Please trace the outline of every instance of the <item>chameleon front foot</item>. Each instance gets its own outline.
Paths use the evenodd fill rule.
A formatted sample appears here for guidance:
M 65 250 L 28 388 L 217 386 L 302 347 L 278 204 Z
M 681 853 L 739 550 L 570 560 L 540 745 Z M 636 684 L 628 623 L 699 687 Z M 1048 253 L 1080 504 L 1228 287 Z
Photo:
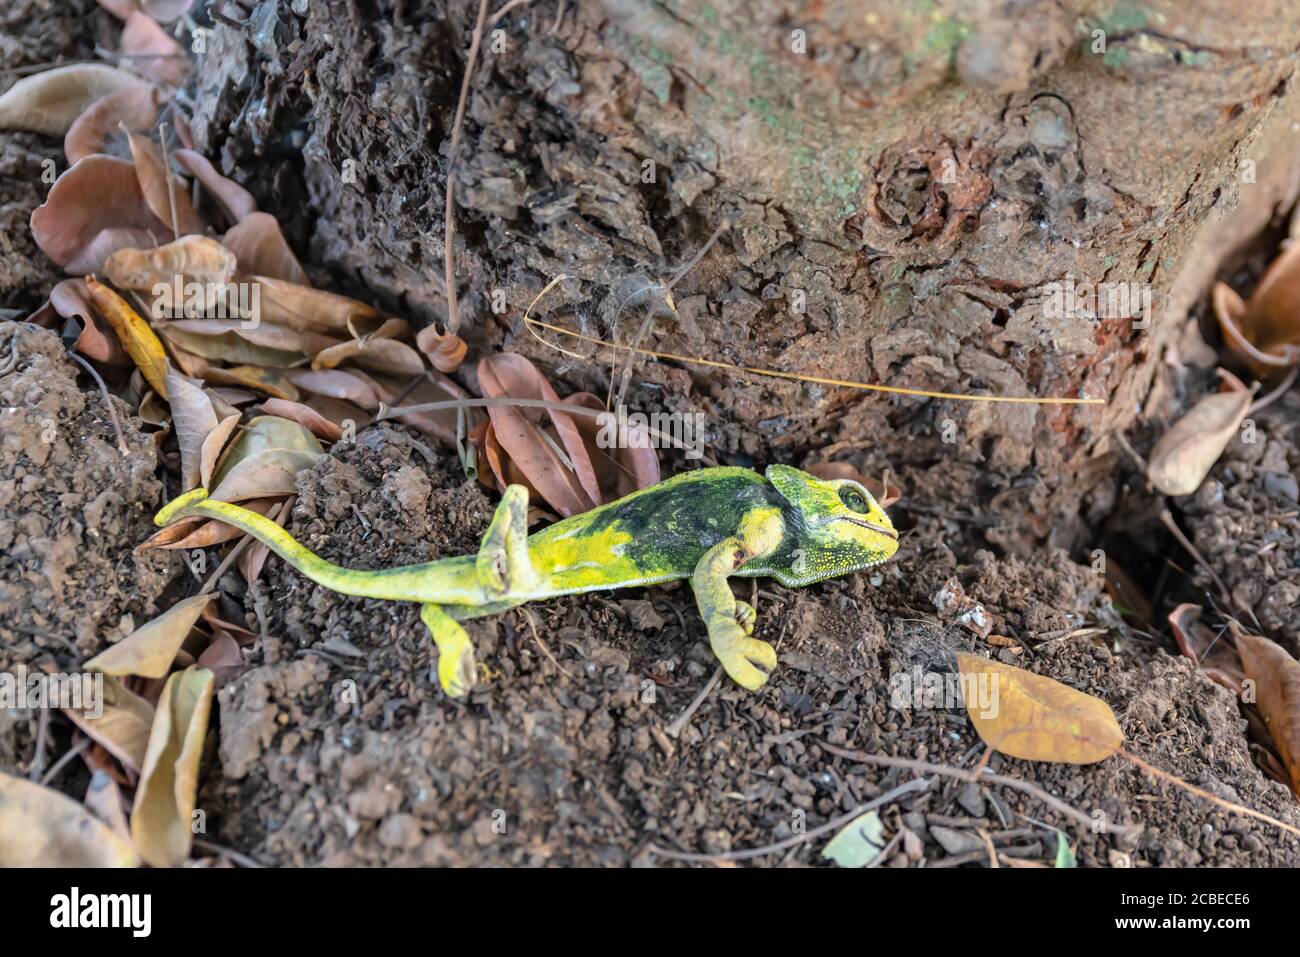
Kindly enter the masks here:
M 750 637 L 738 623 L 730 626 L 715 627 L 710 634 L 710 643 L 715 655 L 731 679 L 748 690 L 757 690 L 765 684 L 777 665 L 777 654 L 773 646 L 768 642 Z
M 439 606 L 432 604 L 424 604 L 420 616 L 428 628 L 439 652 L 437 668 L 439 683 L 448 696 L 457 699 L 465 697 L 473 687 L 477 674 L 477 666 L 471 641 L 464 628 L 455 621 Z

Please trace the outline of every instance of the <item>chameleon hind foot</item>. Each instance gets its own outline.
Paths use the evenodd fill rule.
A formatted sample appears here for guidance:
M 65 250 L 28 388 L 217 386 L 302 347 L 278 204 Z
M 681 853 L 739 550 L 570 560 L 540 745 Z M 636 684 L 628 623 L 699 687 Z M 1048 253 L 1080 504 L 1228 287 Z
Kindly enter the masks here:
M 500 598 L 512 593 L 530 590 L 536 584 L 538 577 L 528 553 L 527 536 L 528 493 L 526 486 L 510 485 L 506 489 L 482 540 L 476 561 L 476 573 L 480 583 L 490 595 Z
M 715 627 L 710 630 L 710 644 L 715 655 L 731 679 L 748 690 L 757 690 L 765 684 L 777 665 L 777 654 L 773 646 L 768 642 L 750 637 L 738 623 L 727 627 Z
M 427 603 L 422 606 L 421 618 L 429 630 L 439 652 L 437 668 L 439 683 L 448 696 L 457 699 L 465 697 L 472 688 L 476 680 L 477 668 L 472 644 L 464 628 L 455 621 L 438 605 Z

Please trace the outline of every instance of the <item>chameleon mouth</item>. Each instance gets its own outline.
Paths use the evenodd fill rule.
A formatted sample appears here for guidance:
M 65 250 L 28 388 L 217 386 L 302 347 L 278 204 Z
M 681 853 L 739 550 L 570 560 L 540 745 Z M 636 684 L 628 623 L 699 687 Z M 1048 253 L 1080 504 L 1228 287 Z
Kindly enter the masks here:
M 863 520 L 845 516 L 839 516 L 839 519 L 879 533 L 888 537 L 896 541 L 898 540 L 898 532 L 894 529 L 883 526 Z

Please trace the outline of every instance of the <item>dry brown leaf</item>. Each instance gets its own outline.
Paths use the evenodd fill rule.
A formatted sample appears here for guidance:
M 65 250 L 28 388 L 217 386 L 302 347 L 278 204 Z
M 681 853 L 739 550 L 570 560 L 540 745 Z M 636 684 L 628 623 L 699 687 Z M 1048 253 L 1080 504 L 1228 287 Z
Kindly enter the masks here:
M 226 369 L 208 367 L 201 374 L 205 381 L 221 384 L 247 386 L 274 397 L 294 401 L 299 400 L 299 393 L 292 381 L 286 374 L 274 369 L 263 368 L 255 365 L 242 365 Z
M 1240 694 L 1245 677 L 1241 660 L 1236 648 L 1228 640 L 1200 621 L 1201 606 L 1185 602 L 1169 613 L 1168 620 L 1177 644 L 1182 654 L 1192 660 L 1210 679 L 1227 688 L 1235 694 Z
M 186 235 L 203 233 L 204 225 L 191 203 L 187 188 L 167 167 L 160 148 L 146 136 L 127 130 L 127 135 L 141 191 L 149 208 L 159 221 L 171 228 L 174 208 L 177 233 L 176 239 Z
M 138 859 L 134 850 L 82 806 L 61 793 L 0 770 L 0 867 L 137 867 Z
M 181 491 L 188 491 L 198 486 L 201 480 L 201 455 L 204 441 L 218 426 L 217 415 L 200 382 L 183 376 L 168 365 L 167 372 L 168 399 L 181 458 Z
M 234 433 L 240 421 L 240 414 L 235 412 L 220 420 L 215 428 L 204 438 L 200 451 L 200 485 L 205 488 L 209 488 L 218 461 L 230 438 Z
M 241 186 L 218 172 L 202 154 L 190 149 L 177 149 L 174 154 L 177 160 L 215 199 L 232 223 L 240 222 L 256 211 L 256 202 L 250 193 Z
M 172 86 L 181 86 L 189 72 L 191 64 L 184 48 L 151 17 L 141 12 L 130 12 L 126 18 L 120 39 L 119 52 L 131 58 L 134 66 L 144 75 Z
M 372 333 L 384 323 L 374 308 L 365 303 L 318 289 L 266 276 L 250 276 L 248 280 L 260 283 L 260 299 L 263 321 L 288 326 L 292 328 L 350 337 Z
M 340 340 L 319 333 L 303 331 L 263 322 L 253 325 L 239 319 L 184 319 L 171 323 L 168 329 L 205 336 L 222 336 L 231 333 L 256 346 L 307 356 L 312 355 L 339 344 Z
M 23 130 L 53 136 L 65 136 L 74 121 L 96 100 L 122 89 L 149 89 L 147 82 L 122 70 L 98 63 L 82 63 L 47 70 L 20 79 L 0 97 L 0 129 Z
M 138 551 L 154 548 L 183 551 L 193 549 L 205 549 L 240 538 L 244 533 L 235 527 L 219 521 L 201 518 L 177 520 L 155 533 L 137 547 Z M 278 497 L 241 501 L 241 507 L 265 516 L 284 499 Z
M 467 344 L 455 333 L 440 333 L 435 325 L 430 325 L 421 330 L 416 337 L 417 346 L 429 359 L 435 369 L 444 374 L 450 374 L 458 369 L 467 354 Z
M 196 0 L 140 0 L 143 11 L 161 23 L 169 23 L 186 13 L 194 4 Z
M 230 283 L 235 276 L 236 260 L 234 255 L 215 240 L 201 235 L 188 235 L 163 245 L 144 248 L 123 248 L 114 253 L 105 264 L 105 271 L 111 282 L 120 288 L 150 292 L 160 283 L 171 286 L 179 279 L 214 285 Z M 168 316 L 181 305 L 172 301 Z M 177 298 L 173 291 L 171 299 Z
M 149 211 L 132 164 L 118 158 L 102 155 L 91 155 L 80 160 L 63 173 L 52 186 L 43 204 L 33 211 L 30 222 L 33 238 L 51 259 L 70 273 L 81 274 L 100 271 L 106 259 L 118 249 L 130 246 L 145 247 L 170 234 L 170 227 L 162 223 Z
M 1251 404 L 1252 394 L 1235 376 L 1220 370 L 1228 390 L 1204 397 L 1169 429 L 1152 450 L 1148 465 L 1148 478 L 1157 489 L 1166 495 L 1177 496 L 1192 494 L 1198 489 L 1237 431 Z
M 1123 744 L 1123 733 L 1107 703 L 1046 677 L 972 654 L 958 653 L 957 658 L 968 715 L 983 742 L 1007 756 L 1029 760 L 1079 764 L 1093 764 L 1116 754 Z
M 423 360 L 415 349 L 397 340 L 373 337 L 362 339 L 351 339 L 320 351 L 313 358 L 311 368 L 315 370 L 334 368 L 349 359 L 361 367 L 377 372 L 401 376 L 414 376 L 422 374 L 425 370 Z
M 277 219 L 267 213 L 254 211 L 247 214 L 224 235 L 223 244 L 237 256 L 240 273 L 244 275 L 260 275 L 310 287 L 310 282 L 300 263 L 287 243 Z
M 581 435 L 571 416 L 556 410 L 491 405 L 487 410 L 500 446 L 528 479 L 528 485 L 561 514 L 566 517 L 586 511 L 602 502 L 599 483 Z M 482 359 L 478 367 L 478 381 L 484 396 L 559 401 L 558 396 L 539 371 L 524 357 L 510 352 Z M 548 436 L 542 425 L 545 420 L 552 426 L 555 437 Z
M 213 672 L 193 666 L 168 678 L 158 704 L 131 818 L 131 833 L 141 857 L 154 867 L 179 866 L 189 854 L 193 832 L 191 819 L 194 811 L 200 761 L 209 720 L 214 682 Z
M 50 305 L 59 316 L 76 321 L 82 326 L 74 345 L 77 352 L 86 357 L 108 365 L 120 367 L 132 365 L 131 361 L 112 328 L 97 312 L 92 305 L 88 288 L 84 279 L 76 278 L 61 281 L 55 285 L 50 294 Z
M 215 362 L 228 362 L 234 365 L 249 365 L 267 367 L 274 369 L 289 367 L 305 358 L 305 354 L 296 350 L 282 350 L 259 345 L 250 341 L 237 332 L 226 332 L 214 335 L 189 332 L 188 324 L 205 320 L 179 320 L 161 326 L 160 331 L 170 344 L 178 346 L 188 352 Z
M 336 423 L 309 406 L 302 403 L 272 398 L 263 402 L 260 407 L 265 414 L 281 417 L 295 421 L 306 427 L 318 438 L 332 443 L 340 440 L 344 434 L 342 428 Z
M 1213 291 L 1212 302 L 1226 342 L 1233 352 L 1261 378 L 1300 363 L 1300 245 L 1293 244 L 1278 256 L 1268 268 L 1248 300 L 1243 302 L 1239 296 L 1223 283 L 1217 283 Z
M 387 401 L 387 395 L 373 380 L 358 370 L 294 370 L 286 373 L 294 385 L 308 393 L 349 402 L 369 412 L 375 411 L 381 401 Z
M 212 597 L 212 592 L 185 599 L 175 604 L 166 612 L 138 628 L 128 636 L 85 663 L 84 668 L 88 671 L 100 671 L 114 676 L 135 675 L 151 678 L 161 678 L 167 675 L 182 645 Z
M 130 691 L 113 675 L 103 675 L 102 713 L 97 717 L 90 716 L 89 712 L 64 709 L 65 715 L 86 734 L 105 748 L 129 770 L 138 773 L 142 767 L 154 714 L 154 707 L 147 701 Z
M 111 324 L 119 340 L 149 385 L 163 397 L 167 398 L 166 370 L 167 362 L 165 350 L 149 325 L 113 290 L 91 277 L 87 281 L 87 287 L 94 306 Z
M 100 6 L 119 19 L 124 21 L 133 11 L 141 11 L 140 0 L 97 0 Z
M 1292 790 L 1300 797 L 1300 663 L 1271 639 L 1243 632 L 1234 621 L 1230 623 L 1246 675 L 1255 683 L 1256 702 L 1271 738 L 1288 771 Z
M 577 416 L 572 419 L 582 435 L 591 462 L 597 473 L 603 498 L 607 501 L 622 497 L 634 491 L 657 484 L 661 478 L 657 451 L 651 437 L 635 427 L 627 427 L 612 416 L 609 420 Z M 565 402 L 605 412 L 604 403 L 595 395 L 583 392 L 569 396 Z M 608 439 L 606 421 L 614 422 L 615 432 L 613 447 L 601 448 L 601 442 Z
M 243 656 L 237 641 L 227 632 L 222 631 L 214 635 L 210 644 L 200 655 L 196 663 L 200 667 L 213 671 L 215 688 L 219 689 L 234 679 L 243 668 Z
M 253 541 L 238 558 L 238 566 L 248 585 L 256 582 L 270 553 L 269 548 L 260 541 Z M 281 509 L 275 513 L 268 513 L 276 524 L 283 527 L 291 513 L 297 497 L 292 495 L 284 499 Z
M 71 125 L 64 139 L 65 156 L 71 165 L 89 155 L 108 152 L 106 145 L 110 135 L 118 132 L 122 127 L 137 132 L 151 129 L 158 113 L 155 91 L 148 84 L 119 90 L 98 99 L 79 115 Z
M 254 418 L 220 463 L 213 480 L 216 486 L 211 492 L 211 498 L 230 502 L 253 498 L 293 494 L 296 490 L 295 478 L 298 471 L 310 467 L 323 452 L 320 443 L 308 429 L 297 422 L 276 416 L 259 416 Z
M 108 772 L 96 771 L 91 776 L 84 801 L 85 807 L 112 830 L 128 847 L 131 842 L 126 805 L 120 785 Z

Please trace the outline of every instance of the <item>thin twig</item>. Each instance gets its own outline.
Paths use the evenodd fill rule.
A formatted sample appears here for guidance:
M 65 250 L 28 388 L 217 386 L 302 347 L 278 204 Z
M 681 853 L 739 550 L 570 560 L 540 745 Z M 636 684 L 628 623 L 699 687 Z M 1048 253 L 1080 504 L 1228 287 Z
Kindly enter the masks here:
M 476 24 L 472 36 L 455 116 L 448 159 L 445 204 L 444 264 L 448 311 L 446 332 L 455 334 L 460 324 L 454 269 L 454 242 L 455 222 L 454 178 L 467 99 L 474 68 L 477 58 L 487 11 L 487 0 L 480 0 Z
M 1291 388 L 1300 372 L 1300 367 L 1292 367 L 1287 375 L 1277 388 L 1264 396 L 1257 399 L 1251 404 L 1247 411 L 1247 415 L 1253 415 L 1275 402 Z
M 719 665 L 707 683 L 690 704 L 687 709 L 665 728 L 665 732 L 673 738 L 677 738 L 691 718 L 718 683 L 723 673 L 723 668 Z
M 38 726 L 32 765 L 29 774 L 30 780 L 37 781 L 41 776 L 44 767 L 49 718 L 49 709 L 41 708 L 38 713 Z
M 921 777 L 913 779 L 896 787 L 874 799 L 811 830 L 776 843 L 757 848 L 712 854 L 687 853 L 662 848 L 653 844 L 646 848 L 649 852 L 669 859 L 700 863 L 707 863 L 723 861 L 742 861 L 794 847 L 848 824 L 862 815 L 891 802 L 906 794 L 927 789 L 933 779 Z
M 529 0 L 510 0 L 486 21 L 489 26 L 493 26 L 503 18 L 508 13 L 515 8 L 531 1 Z
M 958 768 L 910 759 L 871 754 L 840 748 L 820 739 L 816 739 L 819 745 L 830 753 L 846 759 L 863 763 L 940 775 L 968 782 L 985 782 L 1013 788 L 1034 797 L 1083 826 L 1090 828 L 1096 823 L 1089 815 L 1069 805 L 1037 786 L 1025 781 L 983 771 L 979 773 Z M 1135 826 L 1123 827 L 1112 826 L 1111 830 L 1116 832 L 1134 830 Z
M 88 737 L 83 737 L 57 760 L 41 778 L 40 785 L 47 785 L 55 778 L 59 771 L 78 755 L 92 744 L 92 739 Z
M 1105 399 L 1095 398 L 1008 396 L 980 396 L 916 389 L 809 375 L 741 365 L 698 357 L 632 347 L 591 336 L 531 318 L 531 311 L 545 294 L 562 280 L 575 277 L 561 275 L 551 280 L 531 302 L 522 320 L 535 338 L 547 347 L 576 359 L 589 361 L 589 357 L 566 349 L 541 337 L 532 326 L 603 348 L 614 350 L 630 350 L 645 357 L 722 370 L 729 372 L 890 394 L 961 401 L 1016 404 L 1071 405 L 1105 405 Z
M 174 239 L 180 239 L 177 205 L 175 199 L 175 183 L 171 168 L 170 153 L 167 143 L 167 131 L 168 127 L 166 123 L 161 123 L 158 128 L 160 140 L 160 146 L 163 158 L 164 174 L 167 182 L 169 206 Z
M 130 453 L 124 437 L 123 431 L 106 385 L 100 375 L 87 361 L 74 351 L 68 354 L 88 371 L 97 384 L 108 410 L 111 421 L 117 436 L 120 451 L 123 457 L 128 457 Z
M 1160 516 L 1161 520 L 1175 538 L 1194 559 L 1208 574 L 1219 589 L 1224 599 L 1250 616 L 1256 627 L 1262 631 L 1263 629 L 1252 609 L 1242 605 L 1228 589 L 1215 570 L 1205 559 L 1177 525 L 1169 509 L 1162 509 Z
M 1122 749 L 1116 752 L 1150 775 L 1167 781 L 1195 795 L 1224 808 L 1268 823 L 1296 836 L 1300 836 L 1300 828 L 1289 825 L 1268 815 L 1245 806 L 1223 799 L 1149 763 Z
M 533 638 L 546 656 L 555 666 L 560 672 L 571 680 L 576 680 L 574 676 L 563 667 L 540 636 L 534 620 L 530 610 L 526 608 L 520 608 L 529 624 Z
M 262 869 L 264 865 L 252 858 L 242 853 L 201 838 L 194 838 L 194 846 L 209 853 L 224 856 L 240 866 L 247 868 Z

